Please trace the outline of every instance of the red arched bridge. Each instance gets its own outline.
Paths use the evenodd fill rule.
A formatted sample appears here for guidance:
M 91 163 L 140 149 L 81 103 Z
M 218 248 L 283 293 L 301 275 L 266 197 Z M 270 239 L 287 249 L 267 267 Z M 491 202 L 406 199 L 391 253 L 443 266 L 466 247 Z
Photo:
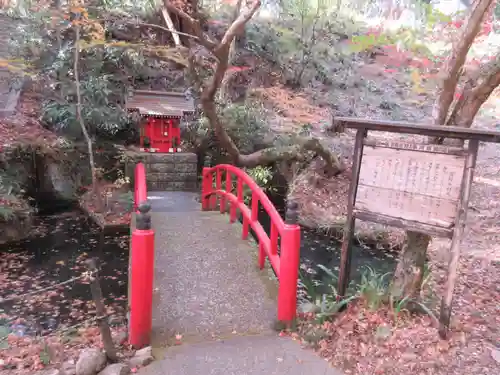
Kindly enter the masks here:
M 337 374 L 321 359 L 303 350 L 291 340 L 278 337 L 274 329 L 277 321 L 291 323 L 295 318 L 300 245 L 300 228 L 296 223 L 296 207 L 287 207 L 287 220 L 283 220 L 264 192 L 244 171 L 231 165 L 221 165 L 203 170 L 201 201 L 199 193 L 179 192 L 147 192 L 145 166 L 139 162 L 135 171 L 135 199 L 137 211 L 133 218 L 130 271 L 129 325 L 130 343 L 136 347 L 151 345 L 155 348 L 163 348 L 188 342 L 189 349 L 170 348 L 164 360 L 158 366 L 168 366 L 169 372 L 178 369 L 182 374 L 212 373 L 259 374 L 263 373 L 286 374 L 300 374 L 313 371 L 319 374 Z M 259 213 L 263 208 L 271 219 L 270 231 L 266 231 L 258 220 Z M 149 372 L 164 372 L 163 367 Z M 283 363 L 276 362 L 276 358 L 284 358 Z M 301 361 L 308 365 L 297 365 Z

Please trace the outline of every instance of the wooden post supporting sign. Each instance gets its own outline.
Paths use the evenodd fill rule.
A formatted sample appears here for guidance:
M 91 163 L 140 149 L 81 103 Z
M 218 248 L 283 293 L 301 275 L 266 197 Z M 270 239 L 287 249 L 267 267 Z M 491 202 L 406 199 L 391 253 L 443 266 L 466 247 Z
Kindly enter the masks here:
M 356 133 L 355 145 L 352 169 L 352 177 L 348 195 L 348 207 L 347 218 L 343 236 L 343 240 L 341 250 L 341 262 L 342 266 L 340 270 L 339 283 L 339 290 L 338 292 L 340 296 L 345 296 L 349 281 L 351 266 L 351 248 L 355 222 L 354 209 L 355 204 L 362 157 L 363 145 L 363 141 L 366 135 L 366 131 L 361 130 Z
M 90 277 L 90 285 L 92 297 L 96 307 L 97 319 L 105 352 L 108 359 L 113 362 L 117 362 L 118 360 L 117 352 L 112 339 L 110 328 L 108 324 L 105 305 L 104 305 L 102 292 L 99 281 L 97 264 L 95 259 L 92 258 L 86 261 Z
M 460 253 L 460 244 L 463 234 L 465 226 L 466 216 L 471 190 L 479 143 L 476 139 L 469 141 L 468 154 L 465 164 L 465 171 L 462 182 L 461 197 L 458 208 L 458 211 L 455 223 L 451 246 L 451 253 L 449 263 L 448 277 L 446 283 L 445 294 L 442 300 L 440 316 L 440 333 L 441 337 L 446 337 L 447 335 L 451 318 L 451 309 L 454 289 L 458 275 L 458 269 Z

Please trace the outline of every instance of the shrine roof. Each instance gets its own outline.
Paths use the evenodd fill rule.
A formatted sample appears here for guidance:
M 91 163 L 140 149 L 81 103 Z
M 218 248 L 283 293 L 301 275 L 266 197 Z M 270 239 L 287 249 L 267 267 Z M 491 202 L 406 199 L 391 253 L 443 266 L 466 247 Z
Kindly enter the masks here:
M 187 97 L 184 93 L 174 92 L 155 91 L 145 90 L 134 90 L 127 100 L 126 107 L 129 111 L 138 111 L 140 115 L 144 116 L 165 117 L 173 117 L 180 118 L 185 115 L 194 113 L 194 102 L 192 98 Z

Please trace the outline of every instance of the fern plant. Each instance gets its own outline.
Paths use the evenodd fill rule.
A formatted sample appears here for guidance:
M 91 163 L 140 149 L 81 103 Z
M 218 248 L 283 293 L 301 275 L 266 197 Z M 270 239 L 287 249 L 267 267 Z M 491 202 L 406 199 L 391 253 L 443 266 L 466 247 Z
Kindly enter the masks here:
M 127 213 L 128 212 L 132 212 L 134 205 L 134 193 L 130 191 L 128 191 L 128 192 L 120 194 L 119 199 L 120 202 L 124 207 Z
M 359 291 L 360 295 L 364 298 L 368 306 L 372 310 L 377 310 L 386 299 L 388 292 L 388 283 L 387 278 L 391 273 L 386 273 L 382 274 L 367 265 L 365 270 L 361 276 L 361 281 L 359 285 Z
M 0 219 L 2 219 L 4 221 L 8 221 L 12 220 L 15 216 L 14 211 L 11 207 L 4 205 L 0 204 Z
M 264 191 L 268 192 L 272 192 L 276 191 L 276 187 L 271 185 L 273 173 L 271 167 L 265 167 L 259 166 L 254 168 L 245 169 L 245 171 Z M 223 173 L 221 180 L 221 189 L 226 190 L 232 191 L 236 196 L 237 192 L 237 184 L 234 177 L 231 182 L 231 187 L 227 189 L 225 174 Z M 243 201 L 248 205 L 251 203 L 252 193 L 251 189 L 246 185 L 244 183 L 243 192 Z M 216 182 L 216 175 L 214 174 L 212 178 L 212 185 L 215 186 Z
M 301 270 L 299 273 L 300 278 L 299 283 L 299 287 L 302 287 L 306 293 L 308 300 L 315 305 L 317 311 L 315 316 L 317 321 L 321 323 L 331 318 L 349 303 L 359 298 L 358 292 L 353 295 L 345 297 L 341 299 L 336 287 L 338 280 L 338 276 L 330 269 L 321 264 L 317 266 L 326 274 L 322 281 L 312 280 L 311 276 L 305 275 Z M 320 288 L 325 291 L 321 293 Z
M 42 364 L 46 366 L 50 364 L 51 362 L 50 351 L 50 347 L 47 342 L 43 339 L 42 338 L 43 342 L 42 349 L 39 354 L 40 362 L 41 360 Z
M 416 307 L 429 316 L 436 324 L 439 320 L 432 310 L 423 302 L 417 299 L 410 296 L 406 296 L 400 300 L 395 300 L 392 295 L 390 298 L 390 304 L 392 311 L 395 326 L 397 326 L 399 322 L 399 317 L 400 313 L 404 311 L 408 311 L 408 306 L 413 304 L 413 307 Z

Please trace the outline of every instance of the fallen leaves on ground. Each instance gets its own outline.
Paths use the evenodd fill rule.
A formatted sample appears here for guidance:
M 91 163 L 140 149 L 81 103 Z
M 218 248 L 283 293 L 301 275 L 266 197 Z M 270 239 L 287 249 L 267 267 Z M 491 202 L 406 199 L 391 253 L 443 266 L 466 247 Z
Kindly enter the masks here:
M 453 306 L 451 338 L 448 342 L 440 340 L 436 329 L 427 316 L 404 315 L 396 328 L 389 309 L 372 312 L 360 304 L 355 305 L 335 320 L 319 328 L 318 352 L 346 374 L 360 375 L 373 374 L 401 375 L 411 373 L 417 375 L 500 375 L 500 363 L 495 358 L 500 349 L 500 205 L 500 181 L 498 175 L 500 160 L 500 148 L 498 144 L 484 144 L 479 151 L 465 233 L 461 247 L 463 253 Z M 315 103 L 332 102 L 336 113 L 340 116 L 422 122 L 429 118 L 434 97 L 414 91 L 404 67 L 392 66 L 394 49 L 386 49 L 383 55 L 369 62 L 362 62 L 346 77 L 337 77 L 343 88 L 334 87 L 321 97 L 315 88 L 307 89 L 303 97 L 316 97 Z M 324 178 L 321 166 L 314 164 L 299 174 L 290 188 L 290 194 L 301 206 L 301 219 L 312 227 L 331 228 L 332 224 L 342 223 L 346 215 L 347 192 L 350 181 L 350 169 L 333 179 Z M 433 308 L 437 311 L 446 276 L 450 245 L 450 240 L 433 239 L 428 254 L 432 270 L 432 288 L 438 301 Z M 353 153 L 354 131 L 348 130 L 342 134 L 329 134 L 319 120 L 312 124 L 311 134 L 330 146 L 350 167 Z M 383 240 L 396 249 L 400 247 L 404 238 L 404 231 L 358 221 L 356 225 L 357 233 L 356 239 L 366 240 L 369 233 L 378 243 Z M 490 130 L 496 129 L 500 112 L 498 90 L 483 107 L 475 122 L 474 127 Z M 369 136 L 387 140 L 421 142 L 424 137 L 373 131 Z M 310 328 L 306 322 L 301 328 L 306 335 Z M 318 103 L 316 113 L 322 113 L 323 109 Z M 428 79 L 427 84 L 435 84 Z
M 25 92 L 21 97 L 18 106 L 18 110 L 15 115 L 7 118 L 0 119 L 0 151 L 4 148 L 20 143 L 26 143 L 39 144 L 49 148 L 51 143 L 57 141 L 57 135 L 43 127 L 39 120 L 39 111 L 41 100 L 39 96 L 31 92 Z
M 127 203 L 120 197 L 123 193 L 122 189 L 120 189 L 109 183 L 102 183 L 97 190 L 97 195 L 91 191 L 89 191 L 81 196 L 81 201 L 87 211 L 99 215 L 103 220 L 105 226 L 126 225 L 126 226 L 130 225 L 131 217 L 131 209 L 132 205 L 131 201 L 128 208 Z M 101 201 L 104 207 L 101 210 L 98 195 L 99 193 L 101 194 L 100 203 Z
M 93 325 L 89 325 L 72 331 L 65 334 L 43 338 L 31 337 L 17 337 L 14 335 L 9 335 L 8 340 L 10 347 L 9 349 L 0 350 L 0 373 L 3 375 L 21 375 L 30 374 L 36 371 L 54 367 L 70 359 L 76 361 L 81 350 L 90 346 L 101 348 L 103 347 L 99 328 Z M 124 357 L 129 357 L 133 353 L 127 343 L 122 344 L 116 343 Z M 126 327 L 120 327 L 111 327 L 112 337 L 115 339 L 125 333 Z
M 97 257 L 100 270 L 99 274 L 109 322 L 115 335 L 122 332 L 125 319 L 129 236 L 100 236 L 100 231 L 94 226 L 89 226 L 87 220 L 79 213 L 67 213 L 54 217 L 38 218 L 31 238 L 20 243 L 1 247 L 0 268 L 0 280 L 2 287 L 0 299 L 17 298 L 12 301 L 1 302 L 0 327 L 6 327 L 10 332 L 6 340 L 8 347 L 0 350 L 1 369 L 11 371 L 17 375 L 28 373 L 47 365 L 39 360 L 51 352 L 60 353 L 62 357 L 50 358 L 50 365 L 75 356 L 80 349 L 92 345 L 101 347 L 99 332 L 92 322 L 84 323 L 96 316 L 95 306 L 92 300 L 88 281 L 84 279 L 17 299 L 27 293 L 46 288 L 80 275 L 87 270 L 85 262 L 90 257 Z M 34 335 L 48 336 L 47 341 L 49 345 Z
M 480 280 L 470 274 L 478 274 L 470 268 L 477 269 L 477 264 L 471 261 L 468 276 L 463 278 L 460 284 L 457 304 L 461 309 L 452 317 L 452 328 L 449 340 L 440 339 L 433 320 L 427 316 L 406 313 L 400 313 L 396 323 L 392 312 L 387 306 L 375 311 L 369 310 L 362 301 L 350 305 L 346 311 L 333 320 L 319 325 L 314 322 L 310 314 L 304 317 L 299 329 L 301 341 L 306 345 L 315 347 L 319 354 L 347 374 L 359 375 L 364 374 L 397 375 L 411 373 L 422 375 L 461 374 L 494 375 L 499 373 L 500 363 L 496 361 L 493 355 L 500 345 L 498 330 L 500 323 L 496 301 L 500 300 L 500 291 L 497 286 L 500 282 L 499 264 L 483 268 L 480 278 L 488 277 L 487 285 L 474 284 Z M 467 299 L 468 307 L 464 307 L 460 300 Z

